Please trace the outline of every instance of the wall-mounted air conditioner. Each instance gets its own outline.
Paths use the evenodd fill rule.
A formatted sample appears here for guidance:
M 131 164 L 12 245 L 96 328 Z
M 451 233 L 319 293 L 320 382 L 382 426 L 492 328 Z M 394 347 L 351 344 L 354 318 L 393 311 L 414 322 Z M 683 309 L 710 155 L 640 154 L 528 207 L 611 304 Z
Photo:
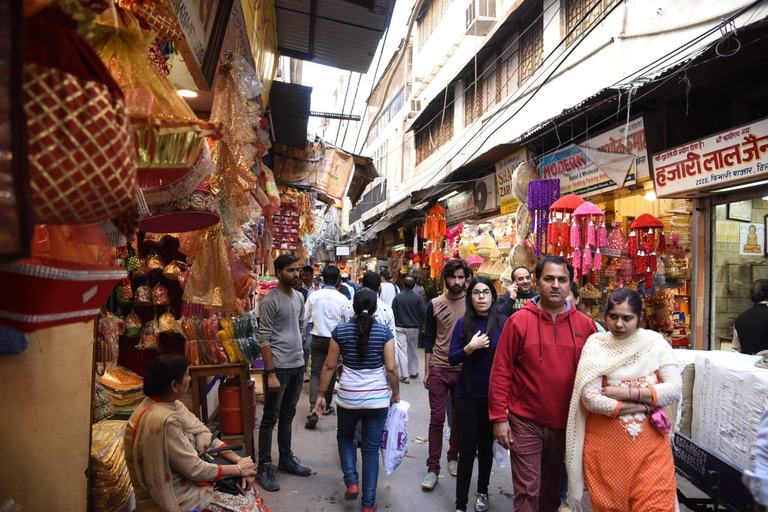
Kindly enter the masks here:
M 409 117 L 415 117 L 421 110 L 421 100 L 417 99 L 411 99 L 410 102 Z
M 466 11 L 466 29 L 465 34 L 469 36 L 475 35 L 480 36 L 486 35 L 496 21 L 496 0 L 472 0 Z

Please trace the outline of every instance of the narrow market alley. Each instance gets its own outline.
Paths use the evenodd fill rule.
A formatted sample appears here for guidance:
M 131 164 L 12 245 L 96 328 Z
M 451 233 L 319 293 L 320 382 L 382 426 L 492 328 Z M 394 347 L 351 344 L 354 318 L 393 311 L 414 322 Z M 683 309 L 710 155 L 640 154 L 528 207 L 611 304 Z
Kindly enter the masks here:
M 262 490 L 262 495 L 272 512 L 358 512 L 361 500 L 347 501 L 343 499 L 344 489 L 336 442 L 336 416 L 325 417 L 313 432 L 304 428 L 304 421 L 309 411 L 309 384 L 305 382 L 293 426 L 293 448 L 296 456 L 314 471 L 311 477 L 303 477 L 278 473 L 281 489 L 273 494 Z M 433 491 L 423 491 L 420 486 L 426 471 L 429 412 L 427 390 L 421 385 L 422 371 L 418 379 L 413 379 L 410 385 L 401 385 L 402 400 L 411 403 L 408 424 L 408 454 L 400 466 L 390 475 L 386 475 L 381 464 L 377 492 L 378 510 L 426 512 L 442 512 L 454 510 L 455 490 L 455 478 L 449 475 L 445 457 L 447 442 L 443 445 L 443 454 L 438 484 Z M 489 487 L 489 509 L 493 511 L 512 511 L 512 486 L 510 468 L 500 469 L 494 462 Z M 703 496 L 684 479 L 678 476 L 678 485 L 688 496 Z M 477 467 L 474 468 L 469 511 L 473 509 Z M 423 369 L 424 349 L 420 349 L 420 368 Z M 277 460 L 277 444 L 273 448 L 273 459 Z M 358 471 L 362 470 L 358 451 Z M 681 512 L 690 510 L 681 505 Z

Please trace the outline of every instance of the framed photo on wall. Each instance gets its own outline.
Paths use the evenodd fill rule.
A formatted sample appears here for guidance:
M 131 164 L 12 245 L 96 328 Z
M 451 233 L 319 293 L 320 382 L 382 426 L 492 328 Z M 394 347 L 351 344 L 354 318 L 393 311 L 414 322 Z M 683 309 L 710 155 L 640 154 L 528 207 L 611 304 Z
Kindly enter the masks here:
M 743 201 L 735 202 L 727 205 L 727 219 L 745 222 L 752 222 L 752 200 L 745 200 Z

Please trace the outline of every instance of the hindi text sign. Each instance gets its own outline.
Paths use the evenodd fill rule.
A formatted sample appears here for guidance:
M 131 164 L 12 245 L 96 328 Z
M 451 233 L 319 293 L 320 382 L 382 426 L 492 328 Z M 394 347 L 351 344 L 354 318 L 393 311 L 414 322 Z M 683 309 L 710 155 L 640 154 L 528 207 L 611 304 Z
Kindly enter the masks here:
M 710 190 L 717 189 L 757 179 L 768 179 L 768 118 L 755 122 L 659 153 L 653 156 L 654 179 L 656 193 L 659 198 L 699 196 Z

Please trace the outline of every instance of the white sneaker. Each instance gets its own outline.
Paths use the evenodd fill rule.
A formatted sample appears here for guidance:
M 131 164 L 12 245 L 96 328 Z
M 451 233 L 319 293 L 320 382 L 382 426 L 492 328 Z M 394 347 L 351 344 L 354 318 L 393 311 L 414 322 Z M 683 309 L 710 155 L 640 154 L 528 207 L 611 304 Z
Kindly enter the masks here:
M 433 472 L 428 472 L 422 483 L 422 489 L 431 490 L 435 487 L 438 480 L 438 475 Z
M 448 470 L 450 475 L 456 477 L 458 472 L 458 461 L 457 461 L 451 460 L 453 461 L 448 461 Z
M 475 512 L 486 512 L 488 509 L 488 493 L 477 493 L 476 495 Z

